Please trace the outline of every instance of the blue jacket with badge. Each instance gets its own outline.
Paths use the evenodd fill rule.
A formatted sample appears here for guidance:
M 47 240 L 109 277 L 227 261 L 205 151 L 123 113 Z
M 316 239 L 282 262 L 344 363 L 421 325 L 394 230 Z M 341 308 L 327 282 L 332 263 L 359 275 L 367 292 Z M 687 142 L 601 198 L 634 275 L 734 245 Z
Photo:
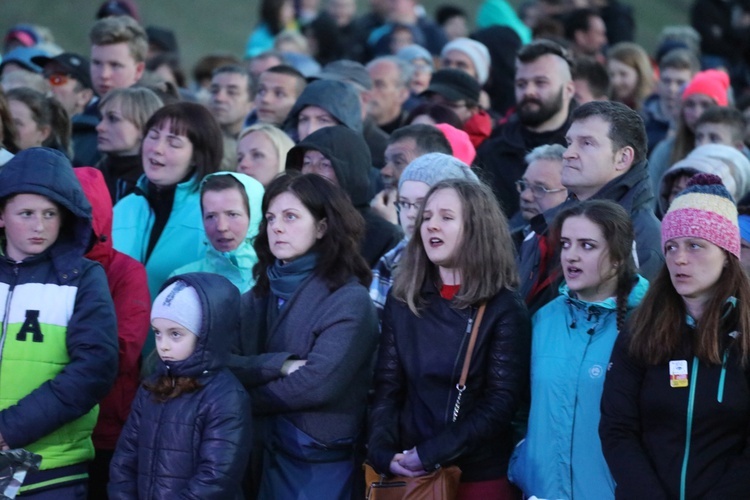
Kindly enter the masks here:
M 600 416 L 600 402 L 607 368 L 617 335 L 617 309 L 614 297 L 592 304 L 575 298 L 564 283 L 560 288 L 560 296 L 539 310 L 532 319 L 531 406 L 526 439 L 519 443 L 511 459 L 508 476 L 526 495 L 552 499 L 562 498 L 579 500 L 613 498 L 615 485 L 604 458 L 598 431 Z M 638 279 L 629 296 L 627 307 L 630 312 L 641 302 L 649 283 L 639 275 Z

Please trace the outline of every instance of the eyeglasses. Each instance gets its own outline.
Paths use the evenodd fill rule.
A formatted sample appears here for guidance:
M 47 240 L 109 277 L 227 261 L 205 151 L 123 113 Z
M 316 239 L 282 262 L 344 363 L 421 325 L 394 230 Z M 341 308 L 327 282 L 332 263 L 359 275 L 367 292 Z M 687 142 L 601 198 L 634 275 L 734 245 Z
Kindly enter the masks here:
M 49 83 L 53 86 L 61 86 L 67 84 L 70 78 L 68 75 L 62 74 L 56 73 L 58 74 L 51 74 L 48 78 Z
M 403 211 L 409 210 L 413 208 L 418 211 L 421 208 L 422 202 L 417 202 L 413 203 L 405 201 L 396 201 L 394 204 L 398 210 Z
M 545 195 L 563 191 L 567 188 L 549 189 L 539 185 L 534 185 L 530 184 L 523 180 L 518 180 L 514 183 L 519 194 L 524 192 L 526 189 L 530 189 L 534 197 L 538 199 L 543 198 Z

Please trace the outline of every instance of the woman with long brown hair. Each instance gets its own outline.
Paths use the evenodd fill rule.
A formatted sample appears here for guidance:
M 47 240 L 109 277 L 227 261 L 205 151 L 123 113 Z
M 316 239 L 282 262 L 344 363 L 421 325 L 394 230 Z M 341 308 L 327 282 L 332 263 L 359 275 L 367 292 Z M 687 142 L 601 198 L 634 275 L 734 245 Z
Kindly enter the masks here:
M 381 474 L 412 477 L 422 476 L 446 466 L 457 465 L 462 471 L 458 499 L 513 499 L 513 490 L 506 477 L 507 464 L 512 450 L 511 423 L 527 384 L 530 336 L 527 309 L 515 290 L 517 279 L 512 245 L 507 222 L 491 190 L 476 181 L 449 179 L 435 184 L 427 194 L 417 216 L 414 232 L 398 270 L 383 312 L 381 344 L 375 379 L 375 392 L 369 437 L 368 458 L 375 470 Z M 463 389 L 457 389 L 475 321 L 478 327 Z
M 604 454 L 616 483 L 616 498 L 746 498 L 750 486 L 750 283 L 740 264 L 740 240 L 736 206 L 718 177 L 710 174 L 698 174 L 692 178 L 687 187 L 673 202 L 662 222 L 662 242 L 666 263 L 633 316 L 628 333 L 621 335 L 615 346 L 604 387 L 600 433 Z

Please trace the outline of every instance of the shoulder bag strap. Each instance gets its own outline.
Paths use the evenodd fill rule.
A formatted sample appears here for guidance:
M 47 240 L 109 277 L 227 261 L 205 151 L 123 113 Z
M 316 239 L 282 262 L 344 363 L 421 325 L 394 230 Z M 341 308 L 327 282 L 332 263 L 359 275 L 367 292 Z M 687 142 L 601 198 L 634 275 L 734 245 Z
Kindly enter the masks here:
M 479 308 L 471 330 L 471 334 L 464 361 L 462 370 L 459 381 L 456 387 L 459 393 L 453 411 L 453 422 L 455 422 L 458 416 L 460 409 L 462 395 L 466 388 L 466 382 L 471 362 L 472 355 L 478 335 L 478 331 L 486 308 L 486 304 L 482 303 Z

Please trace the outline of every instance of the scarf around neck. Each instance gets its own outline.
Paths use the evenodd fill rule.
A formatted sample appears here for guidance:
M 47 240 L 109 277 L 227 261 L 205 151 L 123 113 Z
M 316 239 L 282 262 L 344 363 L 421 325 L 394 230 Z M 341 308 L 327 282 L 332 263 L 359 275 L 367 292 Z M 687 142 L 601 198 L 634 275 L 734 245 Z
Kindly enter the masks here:
M 289 300 L 302 282 L 313 273 L 317 265 L 319 256 L 314 252 L 308 252 L 308 253 L 292 261 L 285 264 L 277 259 L 274 264 L 267 269 L 267 274 L 271 291 L 275 296 L 285 301 Z

